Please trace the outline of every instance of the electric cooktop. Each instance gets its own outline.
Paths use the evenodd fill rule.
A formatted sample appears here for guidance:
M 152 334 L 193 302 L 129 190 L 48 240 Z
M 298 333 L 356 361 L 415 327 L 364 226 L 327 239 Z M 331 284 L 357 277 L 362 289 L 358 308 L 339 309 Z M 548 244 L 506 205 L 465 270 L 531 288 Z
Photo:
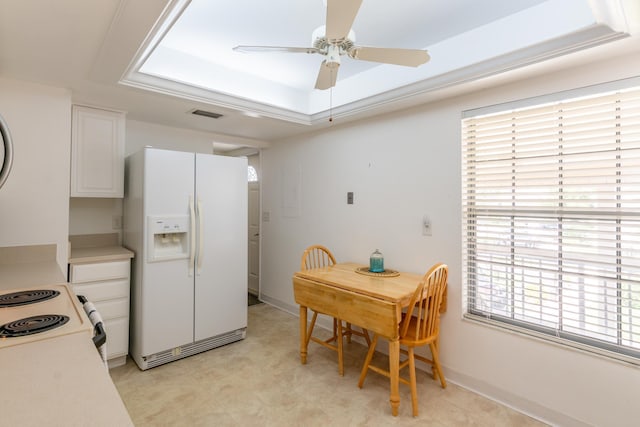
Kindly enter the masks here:
M 51 338 L 72 333 L 85 332 L 92 334 L 93 327 L 90 322 L 72 290 L 66 285 L 53 285 L 39 288 L 0 291 L 0 348 Z

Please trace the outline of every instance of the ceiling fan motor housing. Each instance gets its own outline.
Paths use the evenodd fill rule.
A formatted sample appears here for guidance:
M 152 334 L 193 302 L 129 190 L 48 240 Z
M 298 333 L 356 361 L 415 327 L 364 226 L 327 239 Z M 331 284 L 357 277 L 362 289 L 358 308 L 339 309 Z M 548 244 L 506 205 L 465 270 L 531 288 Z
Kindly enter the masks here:
M 313 43 L 313 47 L 319 50 L 324 54 L 328 50 L 329 46 L 335 46 L 340 48 L 341 54 L 347 53 L 350 49 L 354 47 L 354 40 L 347 38 L 337 41 L 331 42 L 324 37 L 317 37 Z

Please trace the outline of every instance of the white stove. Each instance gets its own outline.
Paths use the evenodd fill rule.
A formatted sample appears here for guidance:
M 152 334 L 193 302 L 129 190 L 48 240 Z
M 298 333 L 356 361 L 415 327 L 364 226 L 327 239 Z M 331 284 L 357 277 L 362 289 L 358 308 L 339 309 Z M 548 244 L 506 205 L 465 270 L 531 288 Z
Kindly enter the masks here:
M 60 284 L 39 287 L 0 291 L 0 349 L 58 337 L 70 334 L 82 333 L 87 334 L 89 339 L 93 336 L 93 326 L 76 296 L 68 285 Z
M 51 425 L 134 426 L 120 397 L 108 374 L 104 361 L 96 349 L 96 339 L 93 325 L 79 300 L 67 284 L 59 284 L 9 290 L 0 290 L 0 366 L 4 367 L 1 377 L 0 395 L 2 402 L 0 425 Z

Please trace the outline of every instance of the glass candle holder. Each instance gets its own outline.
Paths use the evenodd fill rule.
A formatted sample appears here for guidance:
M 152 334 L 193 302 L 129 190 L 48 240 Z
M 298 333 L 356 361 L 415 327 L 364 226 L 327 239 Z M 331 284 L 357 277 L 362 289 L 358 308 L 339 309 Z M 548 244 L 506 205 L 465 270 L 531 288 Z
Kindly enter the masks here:
M 384 259 L 382 253 L 377 249 L 372 253 L 370 257 L 370 266 L 369 270 L 372 272 L 379 273 L 384 272 Z

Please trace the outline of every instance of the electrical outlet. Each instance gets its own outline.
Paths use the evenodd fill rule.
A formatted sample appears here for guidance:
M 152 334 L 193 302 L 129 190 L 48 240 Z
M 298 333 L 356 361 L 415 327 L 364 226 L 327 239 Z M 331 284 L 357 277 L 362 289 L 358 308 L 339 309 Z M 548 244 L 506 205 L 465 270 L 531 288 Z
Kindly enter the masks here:
M 347 204 L 353 204 L 354 202 L 354 193 L 352 192 L 348 192 L 347 195 Z
M 116 215 L 115 214 L 112 218 L 112 227 L 115 231 L 116 230 L 122 229 L 122 216 Z
M 432 234 L 432 227 L 430 218 L 426 215 L 424 215 L 422 223 L 422 234 L 425 236 L 431 236 Z
M 270 212 L 268 211 L 263 211 L 262 214 L 262 221 L 265 222 L 269 222 L 270 220 Z

